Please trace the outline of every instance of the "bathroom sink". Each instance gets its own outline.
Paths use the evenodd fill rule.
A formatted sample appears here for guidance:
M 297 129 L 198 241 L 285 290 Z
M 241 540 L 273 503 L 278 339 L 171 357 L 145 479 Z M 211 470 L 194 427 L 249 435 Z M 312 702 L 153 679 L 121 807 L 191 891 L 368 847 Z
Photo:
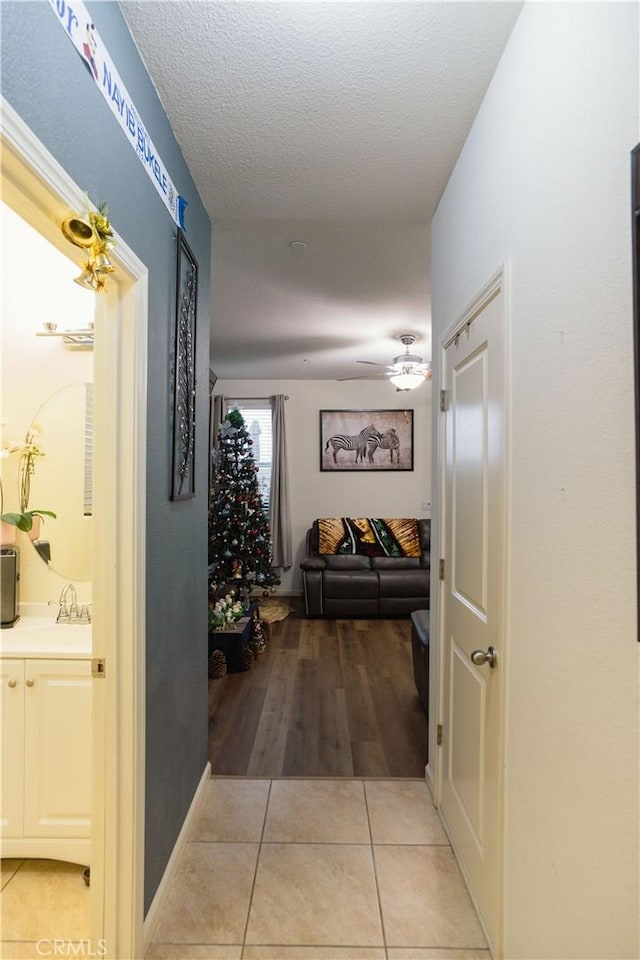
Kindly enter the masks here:
M 4 656 L 12 655 L 21 656 L 27 655 L 49 657 L 76 657 L 91 653 L 92 645 L 92 623 L 82 624 L 56 623 L 54 618 L 27 615 L 20 617 L 13 627 L 3 629 L 0 634 L 0 653 Z

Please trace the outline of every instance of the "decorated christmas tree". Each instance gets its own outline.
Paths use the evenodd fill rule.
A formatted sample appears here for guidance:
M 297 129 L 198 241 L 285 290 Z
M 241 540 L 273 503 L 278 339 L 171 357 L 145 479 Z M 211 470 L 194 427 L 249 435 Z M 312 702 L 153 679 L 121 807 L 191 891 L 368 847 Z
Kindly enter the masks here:
M 267 588 L 280 582 L 272 567 L 272 557 L 270 531 L 259 489 L 257 471 L 252 450 L 253 443 L 240 412 L 232 409 L 226 416 L 220 427 L 214 465 L 213 485 L 209 519 L 209 581 L 212 600 L 220 596 L 230 587 L 234 587 L 238 595 L 248 597 L 251 588 Z

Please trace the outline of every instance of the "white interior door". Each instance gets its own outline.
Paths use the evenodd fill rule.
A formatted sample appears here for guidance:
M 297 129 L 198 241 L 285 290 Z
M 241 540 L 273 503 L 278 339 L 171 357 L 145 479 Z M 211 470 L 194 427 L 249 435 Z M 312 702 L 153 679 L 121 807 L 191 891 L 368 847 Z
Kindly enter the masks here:
M 502 819 L 501 742 L 504 643 L 503 632 L 505 497 L 505 386 L 504 297 L 501 275 L 482 295 L 452 337 L 444 343 L 443 384 L 446 390 L 444 442 L 444 581 L 442 589 L 442 648 L 443 696 L 441 716 L 443 724 L 441 813 L 493 948 L 499 952 L 501 897 L 501 823 Z

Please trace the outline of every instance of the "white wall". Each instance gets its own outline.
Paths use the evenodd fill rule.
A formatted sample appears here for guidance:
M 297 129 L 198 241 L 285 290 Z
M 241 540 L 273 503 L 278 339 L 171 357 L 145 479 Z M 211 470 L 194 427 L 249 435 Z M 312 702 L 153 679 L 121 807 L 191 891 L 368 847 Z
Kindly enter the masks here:
M 453 321 L 503 261 L 509 260 L 512 382 L 510 557 L 506 800 L 505 955 L 511 958 L 637 958 L 640 954 L 638 934 L 638 654 L 635 607 L 633 402 L 629 152 L 639 139 L 638 68 L 638 9 L 635 3 L 533 3 L 525 5 L 435 216 L 432 231 L 433 338 Z
M 285 594 L 302 593 L 299 562 L 305 554 L 305 534 L 314 518 L 325 516 L 430 516 L 423 504 L 431 501 L 431 454 L 430 421 L 431 386 L 429 382 L 408 393 L 398 393 L 387 382 L 365 381 L 353 382 L 282 380 L 218 380 L 214 391 L 228 397 L 265 397 L 275 394 L 289 395 L 286 405 L 286 420 L 294 558 L 293 568 L 286 573 L 277 592 Z M 319 413 L 320 409 L 414 409 L 414 471 L 335 472 L 320 472 Z
M 2 294 L 2 443 L 22 443 L 29 427 L 42 404 L 68 384 L 93 381 L 93 352 L 66 350 L 60 338 L 38 338 L 35 334 L 43 329 L 43 321 L 57 322 L 59 329 L 86 328 L 95 311 L 95 295 L 74 284 L 73 280 L 80 272 L 80 268 L 58 251 L 10 208 L 3 203 L 0 207 Z M 17 544 L 20 550 L 20 601 L 44 603 L 58 598 L 61 588 L 68 579 L 55 573 L 55 552 L 52 547 L 52 565 L 48 566 L 38 555 L 25 533 L 18 531 Z M 19 453 L 14 453 L 0 460 L 4 493 L 4 512 L 19 511 Z M 57 506 L 38 493 L 38 502 L 33 497 L 39 486 L 39 466 L 36 462 L 30 507 L 55 510 Z M 91 599 L 91 582 L 77 584 L 79 598 L 85 602 Z M 50 454 L 53 437 L 45 431 L 39 438 L 39 447 Z M 58 520 L 47 518 L 42 529 L 42 539 L 47 539 Z M 78 543 L 84 542 L 84 535 L 78 535 Z M 78 522 L 84 525 L 84 518 L 79 514 Z

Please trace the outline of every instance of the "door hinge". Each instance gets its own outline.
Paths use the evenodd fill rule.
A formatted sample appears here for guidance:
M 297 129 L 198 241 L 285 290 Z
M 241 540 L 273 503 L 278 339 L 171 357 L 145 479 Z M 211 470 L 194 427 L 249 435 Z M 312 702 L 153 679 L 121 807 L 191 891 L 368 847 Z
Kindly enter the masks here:
M 92 662 L 92 678 L 104 678 L 106 675 L 106 663 L 105 659 L 101 658 L 93 658 L 91 664 Z
M 442 724 L 438 724 L 436 734 L 436 742 L 437 746 L 441 746 L 443 741 L 443 728 Z
M 442 389 L 440 392 L 440 412 L 447 412 L 448 408 L 448 399 L 446 390 Z
M 440 558 L 439 563 L 439 580 L 444 582 L 445 578 L 445 560 Z

